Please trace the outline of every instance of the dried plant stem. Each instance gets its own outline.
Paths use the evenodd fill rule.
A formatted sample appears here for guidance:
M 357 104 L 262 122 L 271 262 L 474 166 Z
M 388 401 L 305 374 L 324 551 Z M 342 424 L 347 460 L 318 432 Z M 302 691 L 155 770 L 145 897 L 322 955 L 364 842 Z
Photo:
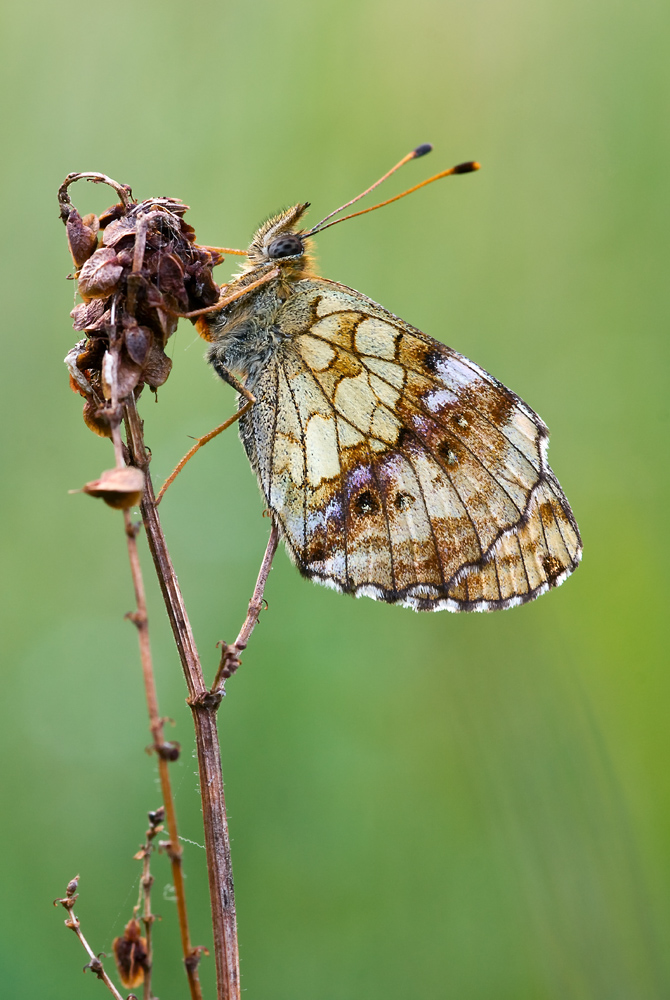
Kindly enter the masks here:
M 137 627 L 144 684 L 154 748 L 158 756 L 158 767 L 167 829 L 169 834 L 169 845 L 167 849 L 171 864 L 183 954 L 192 1000 L 202 1000 L 202 993 L 197 970 L 197 962 L 200 952 L 192 947 L 189 930 L 182 865 L 182 849 L 180 843 L 169 769 L 169 762 L 174 745 L 166 742 L 164 736 L 164 721 L 159 715 L 157 695 L 149 639 L 145 592 L 136 541 L 136 531 L 128 512 L 123 511 L 130 563 L 138 610 L 129 616 Z
M 65 922 L 66 926 L 73 930 L 89 957 L 89 961 L 84 969 L 89 968 L 94 972 L 99 979 L 103 981 L 116 1000 L 124 1000 L 105 971 L 101 960 L 93 951 L 81 930 L 79 919 L 74 915 L 73 907 L 77 897 L 76 891 L 78 876 L 69 883 L 65 898 L 54 900 L 54 905 L 61 904 L 68 912 L 68 918 Z
M 152 985 L 152 972 L 153 954 L 152 929 L 154 918 L 151 909 L 151 889 L 154 881 L 150 870 L 151 848 L 151 841 L 148 837 L 145 847 L 143 859 L 143 870 L 141 882 L 143 901 L 142 921 L 144 926 L 147 959 L 143 987 L 144 1000 L 153 1000 Z
M 212 692 L 222 692 L 225 680 L 235 671 L 240 664 L 239 655 L 246 648 L 251 635 L 258 621 L 263 605 L 263 594 L 272 563 L 279 541 L 279 532 L 273 521 L 270 535 L 253 594 L 249 604 L 247 616 L 234 644 L 230 645 L 221 642 L 222 652 L 220 662 L 212 687 Z
M 210 693 L 205 683 L 195 642 L 181 592 L 168 550 L 156 508 L 152 482 L 148 471 L 149 458 L 144 445 L 143 429 L 133 397 L 123 403 L 131 462 L 144 472 L 146 481 L 142 505 L 142 515 L 150 549 L 180 658 L 188 690 L 188 701 L 193 715 L 198 759 L 205 842 L 212 914 L 218 1000 L 240 1000 L 239 959 L 233 881 L 216 715 L 221 698 L 221 693 Z
M 167 827 L 170 840 L 167 850 L 171 863 L 184 961 L 192 1000 L 202 1000 L 202 993 L 197 968 L 201 951 L 192 947 L 189 930 L 182 865 L 182 849 L 180 843 L 169 769 L 169 759 L 175 759 L 175 746 L 164 740 L 164 720 L 160 717 L 149 636 L 146 598 L 136 538 L 138 529 L 133 525 L 129 512 L 124 509 L 123 514 L 131 572 L 136 600 L 136 610 L 128 616 L 137 628 L 144 686 L 154 750 L 158 756 L 158 767 Z M 119 428 L 115 426 L 112 434 L 117 464 L 123 460 Z
M 66 177 L 58 192 L 58 200 L 62 216 L 67 219 L 67 211 L 72 205 L 67 188 L 77 180 L 84 179 L 97 184 L 105 184 L 113 188 L 118 194 L 123 205 L 127 209 L 132 201 L 132 192 L 129 186 L 120 184 L 104 174 L 97 172 L 72 172 Z

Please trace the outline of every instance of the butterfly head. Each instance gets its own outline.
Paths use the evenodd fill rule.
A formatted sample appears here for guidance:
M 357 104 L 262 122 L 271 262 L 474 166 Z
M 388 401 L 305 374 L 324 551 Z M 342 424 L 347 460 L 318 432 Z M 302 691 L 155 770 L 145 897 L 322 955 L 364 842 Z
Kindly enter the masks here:
M 250 265 L 256 267 L 267 264 L 289 265 L 292 270 L 303 270 L 307 263 L 308 241 L 301 231 L 296 231 L 296 225 L 309 206 L 309 203 L 301 203 L 290 208 L 266 221 L 257 231 L 248 249 L 248 260 Z

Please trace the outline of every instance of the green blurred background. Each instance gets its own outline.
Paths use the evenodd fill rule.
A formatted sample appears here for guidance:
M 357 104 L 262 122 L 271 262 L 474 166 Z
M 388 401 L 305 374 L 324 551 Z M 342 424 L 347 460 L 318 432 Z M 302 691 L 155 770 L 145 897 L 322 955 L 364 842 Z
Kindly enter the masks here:
M 452 163 L 476 157 L 483 171 L 443 183 L 319 238 L 320 273 L 352 285 L 488 368 L 539 411 L 553 430 L 550 458 L 578 517 L 585 543 L 584 565 L 563 587 L 529 606 L 488 616 L 425 615 L 337 595 L 301 580 L 282 551 L 266 588 L 269 605 L 219 714 L 238 903 L 244 995 L 253 1000 L 446 998 L 460 1000 L 643 1000 L 670 996 L 670 798 L 666 605 L 667 519 L 667 296 L 661 262 L 668 231 L 668 5 L 574 0 L 342 0 L 181 4 L 172 0 L 83 4 L 26 0 L 1 12 L 3 281 L 2 651 L 2 993 L 12 998 L 101 998 L 105 987 L 80 971 L 86 957 L 50 902 L 81 872 L 79 915 L 95 950 L 109 950 L 137 899 L 139 864 L 131 859 L 160 795 L 148 738 L 134 631 L 122 618 L 133 602 L 119 514 L 68 492 L 113 464 L 110 446 L 85 430 L 61 360 L 73 342 L 71 266 L 56 206 L 56 188 L 69 170 L 101 170 L 131 185 L 139 198 L 167 194 L 186 200 L 200 241 L 242 247 L 264 215 L 301 199 L 313 201 L 313 222 L 361 190 L 416 144 L 431 140 L 437 151 L 388 184 L 387 196 Z M 207 447 L 173 487 L 161 511 L 208 675 L 214 674 L 217 639 L 233 640 L 245 611 L 268 532 L 258 491 L 234 431 Z M 213 377 L 191 325 L 183 323 L 171 344 L 175 370 L 157 400 L 141 400 L 159 482 L 191 442 L 233 412 L 233 393 Z M 161 707 L 185 748 L 174 774 L 182 834 L 199 845 L 203 839 L 185 688 L 154 582 L 148 575 Z M 156 991 L 163 1000 L 186 997 L 167 860 L 156 859 Z M 210 943 L 204 850 L 184 844 L 194 942 Z M 113 200 L 106 190 L 81 183 L 72 192 L 81 211 L 101 210 Z M 212 958 L 201 965 L 208 998 L 213 996 Z

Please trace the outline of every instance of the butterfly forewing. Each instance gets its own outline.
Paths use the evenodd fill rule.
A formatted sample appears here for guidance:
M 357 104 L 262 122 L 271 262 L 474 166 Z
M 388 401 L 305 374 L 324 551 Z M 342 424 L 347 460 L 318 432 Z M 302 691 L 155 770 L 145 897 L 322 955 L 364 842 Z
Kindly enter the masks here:
M 546 461 L 547 430 L 541 419 L 516 396 L 472 362 L 403 322 L 358 292 L 321 278 L 297 281 L 289 298 L 276 314 L 274 328 L 281 342 L 253 388 L 258 403 L 242 418 L 241 433 L 268 505 L 276 515 L 291 555 L 304 575 L 341 590 L 425 610 L 484 610 L 507 607 L 531 599 L 560 582 L 576 567 L 581 551 L 578 531 L 568 504 Z

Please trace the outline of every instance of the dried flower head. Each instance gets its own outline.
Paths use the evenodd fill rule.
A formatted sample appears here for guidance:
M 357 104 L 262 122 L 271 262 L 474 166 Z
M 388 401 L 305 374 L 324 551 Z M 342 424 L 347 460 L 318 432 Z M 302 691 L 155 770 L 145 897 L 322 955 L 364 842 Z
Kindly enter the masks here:
M 130 189 L 101 174 L 69 174 L 59 191 L 59 205 L 75 267 L 75 276 L 82 301 L 71 311 L 74 329 L 85 335 L 66 356 L 73 390 L 85 397 L 84 418 L 91 430 L 105 437 L 110 435 L 110 419 L 118 419 L 118 404 L 131 393 L 139 394 L 145 384 L 155 390 L 167 380 L 172 365 L 163 348 L 176 328 L 180 313 L 215 305 L 220 295 L 211 270 L 223 259 L 216 251 L 196 245 L 194 229 L 182 220 L 188 206 L 177 199 L 163 197 L 135 202 Z M 69 198 L 68 185 L 81 178 L 111 185 L 121 199 L 99 216 L 81 216 Z M 111 354 L 115 360 L 112 383 L 103 373 Z

